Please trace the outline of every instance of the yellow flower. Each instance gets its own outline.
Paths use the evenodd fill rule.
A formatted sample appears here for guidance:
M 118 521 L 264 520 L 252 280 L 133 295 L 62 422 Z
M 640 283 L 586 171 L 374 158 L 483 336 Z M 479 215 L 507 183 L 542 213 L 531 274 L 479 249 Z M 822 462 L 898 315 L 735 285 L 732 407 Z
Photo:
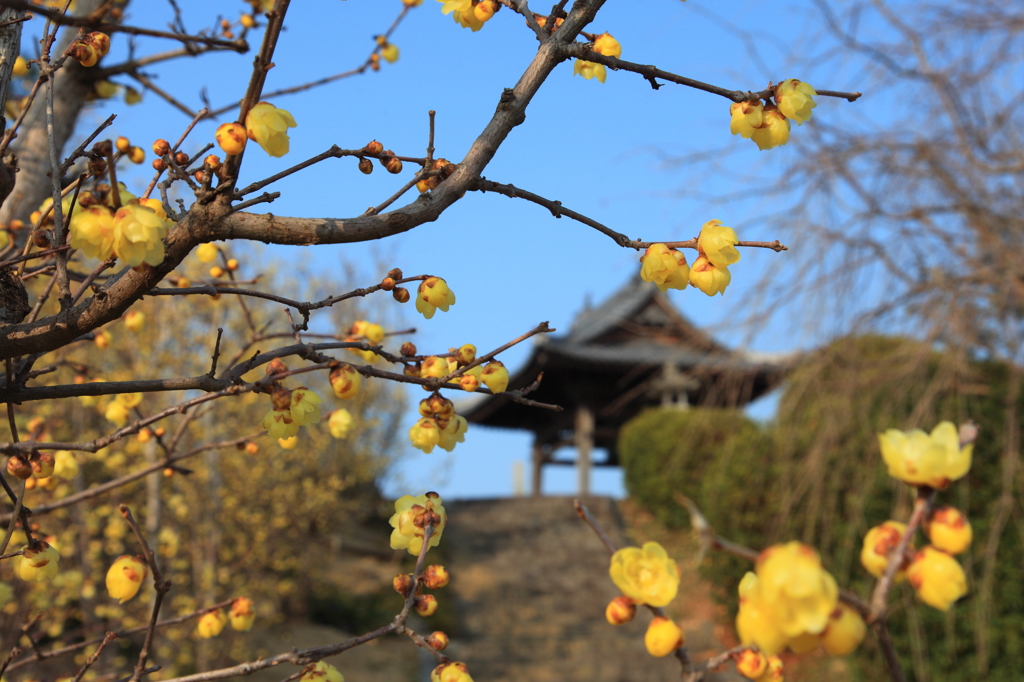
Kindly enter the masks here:
M 472 363 L 476 358 L 477 348 L 472 344 L 465 344 L 459 348 L 456 354 L 456 359 L 459 365 L 462 366 Z
M 139 557 L 124 555 L 117 558 L 108 571 L 106 577 L 106 586 L 111 598 L 118 599 L 121 604 L 131 599 L 137 594 L 144 580 L 148 574 L 148 568 L 145 562 Z
M 930 518 L 925 521 L 924 529 L 932 543 L 936 548 L 954 555 L 964 552 L 969 548 L 973 538 L 973 534 L 971 525 L 960 511 L 950 506 L 941 506 L 934 510 Z
M 197 247 L 195 252 L 199 261 L 203 263 L 209 263 L 214 261 L 218 256 L 219 250 L 213 243 L 203 243 Z
M 457 443 L 465 442 L 465 435 L 468 429 L 468 421 L 463 417 L 459 415 L 455 415 L 449 422 L 447 426 L 440 430 L 438 445 L 444 450 L 449 452 L 453 451 Z
M 281 448 L 285 450 L 290 450 L 294 449 L 297 445 L 298 440 L 297 435 L 286 438 L 278 438 L 278 443 Z
M 428 547 L 435 547 L 439 544 L 447 519 L 441 498 L 436 492 L 429 492 L 424 495 L 417 496 L 405 495 L 395 502 L 395 512 L 389 520 L 390 525 L 394 528 L 390 540 L 391 549 L 405 549 L 414 556 L 418 556 L 422 549 L 426 525 L 434 524 Z
M 137 311 L 128 311 L 124 317 L 126 328 L 134 333 L 138 333 L 144 328 L 145 322 L 145 317 L 144 313 Z
M 509 380 L 509 375 L 507 370 L 501 361 L 494 360 L 485 365 L 482 370 L 479 377 L 481 382 L 483 383 L 495 394 L 504 392 L 507 388 Z
M 353 419 L 350 413 L 343 407 L 333 411 L 328 421 L 329 430 L 332 436 L 337 439 L 342 439 L 346 437 L 351 430 Z
M 742 256 L 736 248 L 738 239 L 734 230 L 721 224 L 720 220 L 710 220 L 703 225 L 698 240 L 698 249 L 707 260 L 717 267 L 721 268 L 738 262 Z
M 967 593 L 966 577 L 961 566 L 952 556 L 932 546 L 925 546 L 915 557 L 907 571 L 909 581 L 922 601 L 933 607 L 942 611 L 948 611 L 951 605 Z
M 105 418 L 113 423 L 119 428 L 124 427 L 127 423 L 131 415 L 130 408 L 120 401 L 116 400 L 110 402 L 105 411 Z
M 600 35 L 595 39 L 594 44 L 593 51 L 603 55 L 617 58 L 621 58 L 622 50 L 620 43 L 610 34 L 606 32 Z
M 301 671 L 300 682 L 344 682 L 344 677 L 335 667 L 323 661 L 319 661 L 308 665 Z
M 860 556 L 861 563 L 867 571 L 877 578 L 883 575 L 887 566 L 889 553 L 895 548 L 906 529 L 907 525 L 891 520 L 870 529 L 865 536 Z M 905 577 L 905 570 L 902 566 L 896 574 L 896 581 L 902 581 Z
M 298 127 L 291 113 L 266 102 L 261 102 L 253 106 L 246 117 L 245 125 L 249 139 L 256 141 L 271 157 L 280 157 L 286 154 L 289 150 L 290 141 L 287 132 L 288 128 Z
M 580 75 L 588 80 L 596 78 L 600 83 L 606 82 L 606 67 L 602 64 L 577 59 L 574 63 L 574 75 Z
M 228 618 L 220 609 L 204 614 L 197 623 L 197 632 L 200 638 L 208 639 L 219 635 L 223 630 L 228 621 Z
M 112 254 L 114 249 L 114 215 L 107 207 L 95 205 L 84 209 L 78 207 L 74 212 L 69 227 L 70 246 L 81 251 L 88 257 L 104 260 Z
M 12 75 L 15 77 L 21 77 L 27 75 L 29 71 L 29 66 L 26 59 L 22 56 L 18 56 L 12 69 Z
M 754 129 L 751 138 L 761 151 L 784 145 L 788 142 L 790 127 L 790 122 L 773 107 L 763 109 L 762 120 L 762 125 Z
M 430 678 L 430 682 L 473 682 L 472 677 L 468 674 L 468 670 L 465 663 L 456 661 L 447 664 L 443 663 L 435 667 L 431 673 Z
M 818 94 L 808 83 L 793 79 L 787 79 L 777 85 L 775 99 L 779 110 L 786 118 L 794 120 L 799 125 L 811 119 L 812 115 L 812 109 L 817 106 L 812 97 Z
M 343 399 L 349 399 L 355 396 L 358 392 L 361 386 L 362 380 L 362 376 L 353 366 L 346 364 L 342 364 L 332 369 L 329 375 L 329 380 L 336 397 Z
M 760 100 L 736 103 L 730 106 L 731 121 L 730 126 L 731 134 L 740 136 L 745 139 L 750 139 L 753 135 L 755 130 L 763 124 L 763 106 Z
M 419 375 L 423 378 L 442 378 L 449 372 L 447 359 L 434 356 L 428 356 L 422 363 Z
M 351 330 L 353 335 L 365 337 L 367 341 L 375 345 L 379 345 L 385 337 L 386 333 L 382 326 L 378 324 L 372 323 L 363 320 L 359 320 L 354 323 Z
M 267 429 L 270 438 L 286 439 L 295 436 L 298 432 L 299 424 L 295 422 L 291 409 L 279 410 L 271 409 L 265 416 L 262 422 L 263 428 Z
M 641 259 L 641 277 L 644 281 L 653 282 L 663 292 L 670 288 L 682 290 L 686 288 L 689 278 L 690 269 L 683 254 L 678 250 L 670 249 L 661 242 L 648 247 Z
M 442 10 L 443 14 L 452 14 L 455 21 L 465 28 L 469 28 L 475 32 L 482 28 L 484 21 L 478 18 L 474 11 L 472 0 L 437 0 L 443 3 Z
M 658 607 L 665 606 L 675 598 L 680 580 L 678 566 L 667 554 L 664 548 L 658 542 L 646 542 L 642 548 L 630 547 L 619 549 L 612 557 L 609 571 L 610 577 L 623 594 L 636 602 Z
M 232 603 L 229 613 L 229 618 L 232 628 L 237 631 L 248 631 L 252 628 L 255 618 L 255 613 L 252 600 L 244 597 L 238 597 Z
M 724 295 L 725 290 L 731 282 L 731 274 L 727 268 L 716 266 L 704 257 L 699 257 L 690 269 L 689 274 L 689 283 L 709 296 L 720 294 Z
M 321 398 L 305 387 L 301 387 L 291 391 L 291 405 L 290 410 L 294 423 L 298 426 L 305 426 L 319 422 L 321 418 L 320 406 L 321 402 Z
M 767 659 L 768 666 L 765 674 L 759 680 L 759 682 L 783 682 L 784 678 L 783 661 L 776 655 L 770 655 Z
M 159 265 L 164 260 L 164 245 L 163 240 L 171 223 L 150 208 L 140 205 L 136 199 L 118 209 L 114 216 L 114 252 L 131 267 L 137 267 L 144 262 L 153 266 Z
M 867 629 L 865 622 L 859 613 L 850 606 L 844 603 L 840 603 L 830 616 L 829 623 L 821 639 L 821 643 L 826 652 L 833 656 L 845 656 L 857 649 L 865 637 Z
M 57 574 L 59 557 L 57 550 L 44 541 L 37 541 L 34 549 L 26 547 L 23 551 L 18 568 L 19 575 L 24 581 L 41 582 L 51 579 Z
M 812 548 L 796 541 L 772 546 L 761 552 L 758 558 L 755 570 L 759 580 L 759 591 L 764 603 L 785 635 L 792 638 L 805 633 L 820 634 L 828 623 L 828 619 L 838 602 L 838 589 L 835 579 L 821 567 L 820 555 Z
M 761 652 L 750 649 L 744 649 L 735 657 L 735 665 L 738 674 L 750 679 L 758 679 L 766 672 L 768 664 L 766 656 Z
M 650 623 L 645 634 L 644 642 L 647 650 L 653 657 L 664 657 L 684 645 L 685 641 L 682 629 L 673 621 L 660 616 L 655 616 Z
M 951 482 L 964 476 L 970 468 L 973 445 L 968 445 L 961 450 L 956 427 L 950 421 L 944 421 L 934 428 L 929 436 L 918 428 L 906 433 L 891 428 L 879 436 L 882 455 L 890 475 L 911 485 L 944 488 Z
M 445 280 L 437 277 L 430 277 L 419 284 L 416 300 L 416 310 L 422 314 L 427 319 L 431 319 L 438 308 L 447 313 L 450 306 L 455 304 L 455 295 L 449 288 Z
M 392 63 L 396 62 L 399 58 L 399 48 L 393 44 L 389 43 L 382 47 L 380 54 L 382 58 L 386 60 L 387 62 Z
M 739 607 L 736 619 L 736 628 L 741 642 L 745 644 L 755 644 L 767 655 L 775 654 L 785 648 L 788 638 L 778 625 L 770 609 L 761 596 L 759 579 L 753 572 L 747 572 L 739 584 Z
M 436 421 L 430 418 L 423 418 L 416 422 L 409 432 L 410 441 L 414 447 L 421 450 L 425 453 L 431 453 L 434 447 L 439 444 L 441 431 Z

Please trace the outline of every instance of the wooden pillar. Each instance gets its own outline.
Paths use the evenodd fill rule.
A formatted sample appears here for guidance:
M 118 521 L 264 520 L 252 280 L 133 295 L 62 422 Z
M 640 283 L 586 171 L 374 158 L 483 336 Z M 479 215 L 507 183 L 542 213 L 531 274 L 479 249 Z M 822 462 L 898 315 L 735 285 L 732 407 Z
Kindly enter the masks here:
M 594 416 L 590 408 L 581 404 L 577 409 L 575 416 L 574 442 L 577 453 L 578 495 L 583 498 L 590 495 L 591 452 L 593 447 Z
M 539 498 L 542 494 L 542 469 L 544 457 L 541 444 L 539 440 L 535 440 L 532 447 L 532 464 L 531 495 Z

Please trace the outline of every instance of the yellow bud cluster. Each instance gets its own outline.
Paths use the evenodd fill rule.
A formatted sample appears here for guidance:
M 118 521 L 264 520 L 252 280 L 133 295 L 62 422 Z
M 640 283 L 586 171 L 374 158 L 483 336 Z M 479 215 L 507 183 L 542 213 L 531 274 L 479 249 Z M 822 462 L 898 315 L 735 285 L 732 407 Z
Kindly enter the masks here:
M 409 431 L 410 443 L 427 454 L 433 451 L 434 445 L 451 452 L 457 443 L 464 442 L 469 422 L 462 416 L 455 414 L 453 403 L 436 392 L 428 398 L 421 401 L 419 405 L 420 418 Z M 432 358 L 438 361 L 442 358 Z
M 760 99 L 735 103 L 730 106 L 731 121 L 730 130 L 732 134 L 739 135 L 745 139 L 752 139 L 761 151 L 784 145 L 788 142 L 791 126 L 790 121 L 796 121 L 799 126 L 812 118 L 812 109 L 817 105 L 812 98 L 818 94 L 811 85 L 796 79 L 786 79 L 774 87 L 774 104 L 763 105 Z
M 675 249 L 670 249 L 663 243 L 651 244 L 641 258 L 641 277 L 644 281 L 653 282 L 663 293 L 669 289 L 685 289 L 688 283 L 710 296 L 724 293 L 732 278 L 727 266 L 740 261 L 740 254 L 736 248 L 738 239 L 734 230 L 721 224 L 720 220 L 710 220 L 703 225 L 697 240 L 698 258 L 690 268 L 683 254 Z
M 434 528 L 429 541 L 429 547 L 436 547 L 439 543 L 448 518 L 439 495 L 435 491 L 418 496 L 405 495 L 395 502 L 395 512 L 388 521 L 393 528 L 390 540 L 391 549 L 407 549 L 410 554 L 418 556 L 423 547 L 425 528 L 431 524 Z

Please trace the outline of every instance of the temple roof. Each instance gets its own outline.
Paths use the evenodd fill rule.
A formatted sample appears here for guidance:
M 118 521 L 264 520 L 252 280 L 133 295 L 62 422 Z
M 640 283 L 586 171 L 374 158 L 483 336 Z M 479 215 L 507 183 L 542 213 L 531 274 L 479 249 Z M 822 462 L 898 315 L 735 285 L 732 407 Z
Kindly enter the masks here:
M 533 431 L 538 444 L 556 447 L 569 439 L 577 406 L 587 406 L 595 414 L 595 446 L 609 449 L 611 460 L 619 427 L 646 407 L 667 404 L 720 407 L 745 405 L 778 385 L 790 363 L 783 360 L 729 350 L 687 320 L 654 285 L 634 278 L 600 304 L 580 311 L 565 336 L 539 337 L 526 363 L 511 376 L 509 389 L 517 389 L 530 385 L 543 373 L 539 388 L 528 395 L 530 400 L 559 405 L 565 410 L 557 412 L 516 403 L 505 396 L 484 396 L 461 413 L 471 422 L 482 425 Z

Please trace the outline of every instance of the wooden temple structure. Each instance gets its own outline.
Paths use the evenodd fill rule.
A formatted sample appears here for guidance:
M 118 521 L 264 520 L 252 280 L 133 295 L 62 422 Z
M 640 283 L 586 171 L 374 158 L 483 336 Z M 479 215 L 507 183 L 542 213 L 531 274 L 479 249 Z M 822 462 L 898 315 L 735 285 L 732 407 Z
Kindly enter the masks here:
M 539 388 L 527 396 L 532 400 L 560 405 L 565 409 L 559 412 L 523 405 L 501 395 L 484 397 L 462 413 L 470 423 L 493 427 L 532 431 L 532 495 L 541 495 L 542 470 L 545 465 L 577 466 L 579 495 L 588 495 L 591 466 L 618 466 L 617 439 L 621 426 L 648 406 L 673 406 L 681 410 L 693 407 L 742 407 L 778 386 L 786 373 L 789 362 L 726 349 L 684 317 L 654 285 L 635 278 L 599 305 L 580 311 L 566 335 L 539 337 L 526 364 L 511 376 L 509 387 L 515 389 L 531 384 L 543 373 Z M 575 460 L 554 457 L 565 446 L 575 447 Z M 604 460 L 593 460 L 595 447 L 607 452 Z

